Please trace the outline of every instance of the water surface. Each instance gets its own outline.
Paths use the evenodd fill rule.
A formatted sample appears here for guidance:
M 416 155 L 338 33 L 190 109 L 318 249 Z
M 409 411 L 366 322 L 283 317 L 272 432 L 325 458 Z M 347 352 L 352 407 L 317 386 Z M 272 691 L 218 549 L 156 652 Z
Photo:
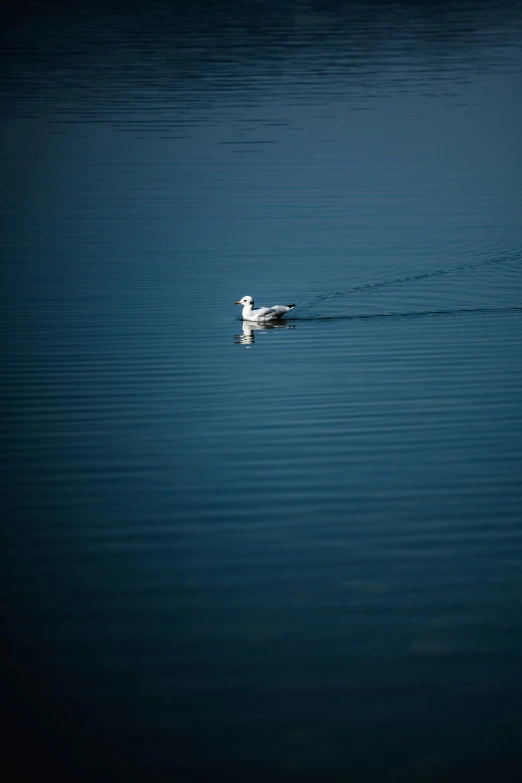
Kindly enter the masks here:
M 48 765 L 56 779 L 100 781 L 301 780 L 401 781 L 519 781 L 521 760 L 522 410 L 520 405 L 522 329 L 521 3 L 267 3 L 208 4 L 21 4 L 10 8 L 2 57 L 2 282 L 5 548 L 2 611 L 6 635 L 5 685 L 13 737 L 32 750 L 15 760 L 22 780 Z M 243 326 L 233 302 L 247 293 L 260 305 L 297 303 L 278 329 Z

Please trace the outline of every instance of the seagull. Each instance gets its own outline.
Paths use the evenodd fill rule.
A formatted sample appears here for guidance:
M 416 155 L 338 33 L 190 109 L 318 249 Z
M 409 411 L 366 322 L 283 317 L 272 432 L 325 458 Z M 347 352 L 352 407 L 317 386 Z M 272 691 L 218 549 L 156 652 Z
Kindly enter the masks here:
M 252 321 L 262 323 L 277 321 L 294 307 L 295 304 L 272 306 L 274 307 L 264 307 L 254 310 L 254 299 L 250 296 L 245 296 L 234 304 L 239 305 L 243 305 L 242 318 L 247 321 Z

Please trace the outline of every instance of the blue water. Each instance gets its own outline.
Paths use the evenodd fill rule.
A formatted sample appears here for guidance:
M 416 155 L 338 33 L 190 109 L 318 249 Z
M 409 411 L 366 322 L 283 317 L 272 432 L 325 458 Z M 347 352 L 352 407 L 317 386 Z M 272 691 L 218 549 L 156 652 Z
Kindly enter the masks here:
M 12 4 L 6 18 L 0 85 L 3 414 L 3 681 L 12 760 L 21 781 L 45 772 L 66 781 L 350 781 L 354 783 L 462 781 L 519 783 L 522 763 L 522 601 L 522 103 L 522 5 L 517 2 L 394 3 L 207 3 Z M 261 305 L 297 303 L 277 329 L 245 325 L 234 302 L 248 293 Z

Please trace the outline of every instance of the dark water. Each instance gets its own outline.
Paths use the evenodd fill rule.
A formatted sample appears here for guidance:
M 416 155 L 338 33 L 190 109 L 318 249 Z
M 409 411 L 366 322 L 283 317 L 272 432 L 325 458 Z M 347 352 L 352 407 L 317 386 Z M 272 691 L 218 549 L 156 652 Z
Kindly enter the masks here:
M 4 510 L 4 701 L 13 737 L 25 750 L 10 752 L 21 781 L 49 768 L 55 781 L 397 781 L 520 781 L 522 777 L 522 405 L 522 8 L 519 2 L 394 3 L 274 2 L 233 3 L 12 3 L 2 32 L 1 155 Z M 272 330 L 243 326 L 233 302 L 248 293 L 260 304 L 298 303 L 290 320 Z

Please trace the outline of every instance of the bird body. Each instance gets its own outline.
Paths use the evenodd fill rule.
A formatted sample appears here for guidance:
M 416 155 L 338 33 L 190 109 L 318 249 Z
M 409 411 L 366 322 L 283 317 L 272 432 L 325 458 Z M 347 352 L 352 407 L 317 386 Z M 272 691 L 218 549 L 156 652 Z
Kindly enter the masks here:
M 243 305 L 242 316 L 243 320 L 261 323 L 267 323 L 278 320 L 293 308 L 296 304 L 284 305 L 278 305 L 271 307 L 262 307 L 254 310 L 254 299 L 250 296 L 245 296 L 241 299 L 233 304 Z

